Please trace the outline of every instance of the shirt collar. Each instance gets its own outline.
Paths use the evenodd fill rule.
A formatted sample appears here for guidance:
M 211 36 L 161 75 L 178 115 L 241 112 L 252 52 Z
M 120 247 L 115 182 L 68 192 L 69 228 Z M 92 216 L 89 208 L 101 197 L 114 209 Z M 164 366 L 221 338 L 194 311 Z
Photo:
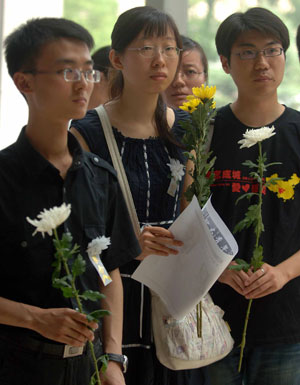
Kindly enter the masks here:
M 27 137 L 25 132 L 26 126 L 24 126 L 16 142 L 16 148 L 25 169 L 25 172 L 29 175 L 37 177 L 48 169 L 51 169 L 59 173 L 59 171 L 33 147 Z M 73 161 L 70 169 L 74 170 L 82 167 L 84 159 L 83 155 L 83 151 L 79 143 L 72 133 L 68 132 L 68 146 L 70 153 L 73 157 Z

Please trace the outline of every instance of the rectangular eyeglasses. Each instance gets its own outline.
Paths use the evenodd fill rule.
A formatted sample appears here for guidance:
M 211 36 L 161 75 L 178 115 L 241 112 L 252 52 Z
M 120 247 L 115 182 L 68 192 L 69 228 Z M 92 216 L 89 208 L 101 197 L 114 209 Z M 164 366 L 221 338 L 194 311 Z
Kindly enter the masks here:
M 22 72 L 24 73 L 41 74 L 56 74 L 60 75 L 63 74 L 64 80 L 67 82 L 77 82 L 81 80 L 81 75 L 82 73 L 84 77 L 87 82 L 96 83 L 100 82 L 101 76 L 101 74 L 99 70 L 89 69 L 91 70 L 83 70 L 75 69 L 67 68 L 69 69 L 65 69 L 53 72 L 51 71 L 28 70 Z
M 261 50 L 257 50 L 249 49 L 236 53 L 240 58 L 242 60 L 248 60 L 255 59 L 258 55 L 260 53 L 264 53 L 262 54 L 266 57 L 272 57 L 279 56 L 282 54 L 283 50 L 283 48 L 279 47 L 271 47 Z
M 170 58 L 176 58 L 182 50 L 177 47 L 173 46 L 169 46 L 164 48 L 160 48 L 155 46 L 143 46 L 145 47 L 133 48 L 128 48 L 128 50 L 134 51 L 138 51 L 138 53 L 142 56 L 146 58 L 152 58 L 158 53 L 156 52 L 162 53 L 165 57 Z

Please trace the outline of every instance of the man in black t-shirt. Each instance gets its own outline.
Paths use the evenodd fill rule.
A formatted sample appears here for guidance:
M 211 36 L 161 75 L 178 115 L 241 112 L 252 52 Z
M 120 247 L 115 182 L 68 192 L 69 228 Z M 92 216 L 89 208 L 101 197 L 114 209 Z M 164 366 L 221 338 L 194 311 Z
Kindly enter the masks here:
M 71 119 L 84 117 L 94 82 L 99 79 L 98 72 L 94 71 L 90 51 L 93 45 L 93 39 L 86 29 L 69 20 L 54 18 L 32 19 L 8 36 L 5 42 L 5 51 L 8 70 L 16 86 L 25 98 L 29 108 L 29 119 L 16 142 L 0 152 L 0 365 L 0 385 L 88 385 L 94 369 L 91 353 L 87 346 L 87 341 L 93 341 L 97 359 L 103 351 L 111 354 L 107 370 L 102 380 L 102 385 L 125 385 L 122 369 L 125 358 L 121 353 L 123 298 L 122 284 L 118 267 L 140 255 L 140 248 L 132 228 L 125 203 L 118 184 L 116 174 L 112 167 L 97 156 L 83 151 L 74 136 L 68 132 L 68 124 Z M 71 215 L 58 229 L 60 235 L 65 231 L 70 231 L 86 263 L 86 271 L 75 279 L 79 290 L 100 290 L 106 297 L 100 302 L 83 301 L 86 313 L 103 308 L 111 311 L 111 315 L 103 318 L 101 333 L 93 333 L 99 326 L 94 322 L 88 322 L 86 315 L 78 312 L 77 306 L 72 299 L 64 297 L 60 291 L 52 286 L 54 251 L 52 237 L 39 233 L 32 237 L 34 228 L 26 221 L 26 217 L 34 218 L 44 209 L 60 206 L 63 202 L 71 204 Z M 105 287 L 86 252 L 89 243 L 100 236 L 110 237 L 111 244 L 100 257 L 113 280 Z
M 230 16 L 220 25 L 216 37 L 216 45 L 224 71 L 231 76 L 237 88 L 237 99 L 231 104 L 219 109 L 216 117 L 211 149 L 217 158 L 215 165 L 215 179 L 212 189 L 212 203 L 232 232 L 239 220 L 244 218 L 247 208 L 256 199 L 236 201 L 244 192 L 258 192 L 258 185 L 249 175 L 249 168 L 241 164 L 246 160 L 256 161 L 258 154 L 258 146 L 240 149 L 238 143 L 243 137 L 243 133 L 248 129 L 274 125 L 276 134 L 262 143 L 263 150 L 267 155 L 267 162 L 283 162 L 268 168 L 266 176 L 276 173 L 285 179 L 290 179 L 292 175 L 297 179 L 300 175 L 300 113 L 279 103 L 277 93 L 277 89 L 283 78 L 286 58 L 285 53 L 289 45 L 289 36 L 287 28 L 277 16 L 264 8 L 253 8 L 244 13 L 236 13 Z M 260 270 L 247 272 L 226 269 L 210 292 L 214 300 L 225 312 L 225 318 L 229 323 L 235 343 L 235 348 L 226 358 L 208 367 L 211 385 L 299 385 L 300 380 L 300 223 L 300 184 L 294 187 L 294 198 L 285 201 L 269 190 L 263 193 L 263 220 L 265 227 L 261 240 L 264 250 L 264 263 Z M 237 257 L 250 262 L 255 241 L 253 226 L 236 234 L 239 250 Z M 249 319 L 242 369 L 239 374 L 238 366 L 242 333 L 249 299 L 254 299 Z

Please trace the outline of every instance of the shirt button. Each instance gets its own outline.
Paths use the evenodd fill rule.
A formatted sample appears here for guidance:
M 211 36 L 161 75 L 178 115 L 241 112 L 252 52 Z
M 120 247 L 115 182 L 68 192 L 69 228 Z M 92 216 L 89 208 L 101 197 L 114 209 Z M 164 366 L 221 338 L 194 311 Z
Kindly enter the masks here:
M 21 247 L 26 248 L 27 246 L 27 242 L 26 241 L 22 241 L 21 243 Z
M 93 158 L 95 162 L 99 162 L 99 159 L 96 157 Z
M 76 161 L 75 163 L 78 167 L 81 163 L 81 161 Z

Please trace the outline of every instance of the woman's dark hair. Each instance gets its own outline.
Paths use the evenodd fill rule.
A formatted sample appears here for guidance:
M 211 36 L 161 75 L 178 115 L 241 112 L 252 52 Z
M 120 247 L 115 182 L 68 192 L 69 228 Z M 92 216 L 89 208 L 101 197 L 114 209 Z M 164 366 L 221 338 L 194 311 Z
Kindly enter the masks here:
M 297 29 L 296 40 L 296 42 L 298 54 L 299 60 L 300 58 L 300 24 Z
M 129 10 L 120 15 L 113 29 L 111 36 L 111 48 L 115 50 L 118 53 L 123 53 L 128 45 L 143 31 L 145 38 L 153 36 L 165 36 L 169 28 L 173 31 L 177 47 L 182 48 L 181 38 L 176 25 L 171 16 L 152 7 L 148 6 L 144 6 L 142 7 L 136 7 Z M 166 114 L 166 106 L 160 94 L 155 112 L 155 121 L 158 132 L 158 135 L 168 143 L 170 141 L 174 143 L 174 139 L 169 130 Z M 111 85 L 111 98 L 118 98 L 122 93 L 124 85 L 122 71 L 118 71 L 112 76 Z
M 288 29 L 279 17 L 267 9 L 258 7 L 248 9 L 245 13 L 238 12 L 231 15 L 222 22 L 217 31 L 215 42 L 216 44 L 218 54 L 226 57 L 230 62 L 230 57 L 232 46 L 242 33 L 253 30 L 261 33 L 267 36 L 271 36 L 277 39 L 282 45 L 284 52 L 288 49 L 290 42 Z
M 62 18 L 35 18 L 37 19 L 32 19 L 23 24 L 15 30 L 6 38 L 4 43 L 5 49 L 5 56 L 9 74 L 13 78 L 14 73 L 23 70 L 30 70 L 34 69 L 36 61 L 39 57 L 42 48 L 48 43 L 63 38 L 75 39 L 86 44 L 90 51 L 93 48 L 94 40 L 88 31 L 80 25 L 70 20 Z
M 182 45 L 182 52 L 196 50 L 199 52 L 204 70 L 205 76 L 205 80 L 208 81 L 208 61 L 205 53 L 204 50 L 200 44 L 192 39 L 183 35 L 181 35 Z
M 97 50 L 93 53 L 92 57 L 94 64 L 94 69 L 101 71 L 107 79 L 108 72 L 111 67 L 111 62 L 110 64 L 109 54 L 111 47 L 107 45 L 107 46 L 102 47 Z

